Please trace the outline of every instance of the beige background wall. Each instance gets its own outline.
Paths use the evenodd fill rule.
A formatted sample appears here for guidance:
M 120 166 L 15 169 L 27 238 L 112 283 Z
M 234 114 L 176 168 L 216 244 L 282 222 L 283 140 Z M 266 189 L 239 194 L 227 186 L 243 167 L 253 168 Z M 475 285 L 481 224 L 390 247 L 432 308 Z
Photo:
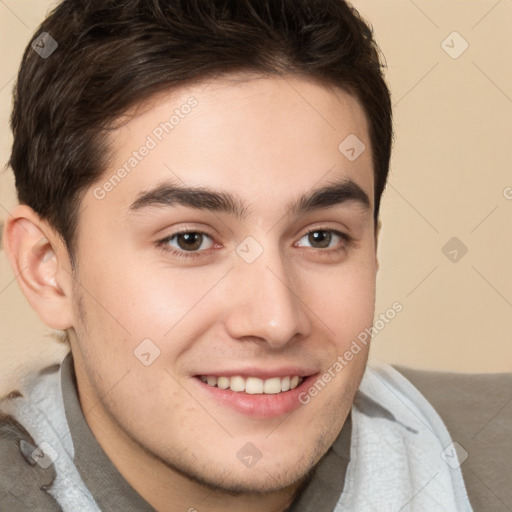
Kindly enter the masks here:
M 389 184 L 381 205 L 383 225 L 379 246 L 380 264 L 376 318 L 398 300 L 404 309 L 377 331 L 370 357 L 420 368 L 481 372 L 512 371 L 512 30 L 512 0 L 357 0 L 353 3 L 372 24 L 388 65 L 387 75 L 393 96 L 396 138 Z M 2 250 L 0 254 L 0 375 L 4 388 L 22 366 L 58 361 L 67 349 L 47 336 L 49 331 L 26 304 Z M 52 3 L 46 0 L 0 0 L 0 163 L 7 162 L 11 141 L 8 123 L 13 81 L 23 49 Z M 16 202 L 12 172 L 8 170 L 0 174 L 0 219 L 4 219 Z

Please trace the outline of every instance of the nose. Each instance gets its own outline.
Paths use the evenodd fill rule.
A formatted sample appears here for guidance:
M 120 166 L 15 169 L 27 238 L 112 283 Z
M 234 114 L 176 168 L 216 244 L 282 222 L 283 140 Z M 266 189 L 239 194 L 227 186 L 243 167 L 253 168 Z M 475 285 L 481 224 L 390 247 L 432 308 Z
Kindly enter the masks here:
M 237 262 L 230 276 L 229 301 L 231 305 L 225 318 L 226 328 L 233 339 L 246 340 L 257 339 L 274 349 L 278 349 L 295 340 L 309 334 L 311 327 L 306 297 L 302 297 L 298 279 L 293 274 L 293 268 L 286 268 L 277 249 L 273 251 L 266 249 L 254 262 L 248 263 L 237 256 Z

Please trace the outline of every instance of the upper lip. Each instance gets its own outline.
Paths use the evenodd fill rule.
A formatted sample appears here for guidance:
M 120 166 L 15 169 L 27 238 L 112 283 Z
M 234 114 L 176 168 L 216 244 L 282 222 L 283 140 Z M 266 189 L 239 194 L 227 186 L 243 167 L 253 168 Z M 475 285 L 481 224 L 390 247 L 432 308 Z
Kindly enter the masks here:
M 234 376 L 251 377 L 256 377 L 263 380 L 275 377 L 297 376 L 305 378 L 318 373 L 318 371 L 296 366 L 287 366 L 272 369 L 266 368 L 247 367 L 236 369 L 229 369 L 221 370 L 217 369 L 213 370 L 207 370 L 197 373 L 196 376 L 217 376 L 230 377 Z

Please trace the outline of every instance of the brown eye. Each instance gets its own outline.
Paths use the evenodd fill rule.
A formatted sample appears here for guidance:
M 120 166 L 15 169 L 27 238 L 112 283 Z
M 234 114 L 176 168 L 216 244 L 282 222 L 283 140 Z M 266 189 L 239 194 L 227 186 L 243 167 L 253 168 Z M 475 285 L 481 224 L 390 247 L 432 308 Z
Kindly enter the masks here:
M 200 256 L 203 251 L 210 248 L 213 245 L 211 236 L 206 233 L 199 231 L 190 231 L 185 231 L 177 232 L 159 241 L 157 245 L 163 249 L 179 257 Z M 206 243 L 206 248 L 204 242 L 209 238 L 210 244 Z
M 334 243 L 338 238 L 338 246 L 340 241 L 343 247 L 343 242 L 349 242 L 349 236 L 339 231 L 330 229 L 316 229 L 311 231 L 310 231 L 303 236 L 302 239 L 307 237 L 307 241 L 313 248 L 320 249 L 329 249 L 330 246 L 336 251 L 336 247 L 331 245 L 334 239 Z
M 312 244 L 320 244 L 319 248 L 324 248 L 329 247 L 330 242 L 332 238 L 332 233 L 323 230 L 321 231 L 313 231 L 308 234 L 308 241 Z
M 201 233 L 193 232 L 186 233 L 182 233 L 175 235 L 177 243 L 180 249 L 188 251 L 192 251 L 197 250 L 201 247 L 203 236 Z

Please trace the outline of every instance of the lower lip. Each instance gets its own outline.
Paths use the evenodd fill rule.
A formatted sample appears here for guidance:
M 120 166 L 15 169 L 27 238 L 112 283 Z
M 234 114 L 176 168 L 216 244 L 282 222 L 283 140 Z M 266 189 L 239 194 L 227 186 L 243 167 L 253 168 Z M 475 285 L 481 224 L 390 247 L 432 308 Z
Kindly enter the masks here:
M 312 375 L 304 379 L 302 383 L 292 390 L 275 394 L 250 394 L 243 392 L 236 392 L 229 389 L 222 389 L 211 386 L 203 382 L 198 378 L 194 378 L 202 390 L 206 392 L 218 402 L 245 415 L 260 418 L 269 418 L 278 417 L 290 413 L 303 405 L 299 400 L 299 396 L 306 391 L 314 380 L 316 376 Z

